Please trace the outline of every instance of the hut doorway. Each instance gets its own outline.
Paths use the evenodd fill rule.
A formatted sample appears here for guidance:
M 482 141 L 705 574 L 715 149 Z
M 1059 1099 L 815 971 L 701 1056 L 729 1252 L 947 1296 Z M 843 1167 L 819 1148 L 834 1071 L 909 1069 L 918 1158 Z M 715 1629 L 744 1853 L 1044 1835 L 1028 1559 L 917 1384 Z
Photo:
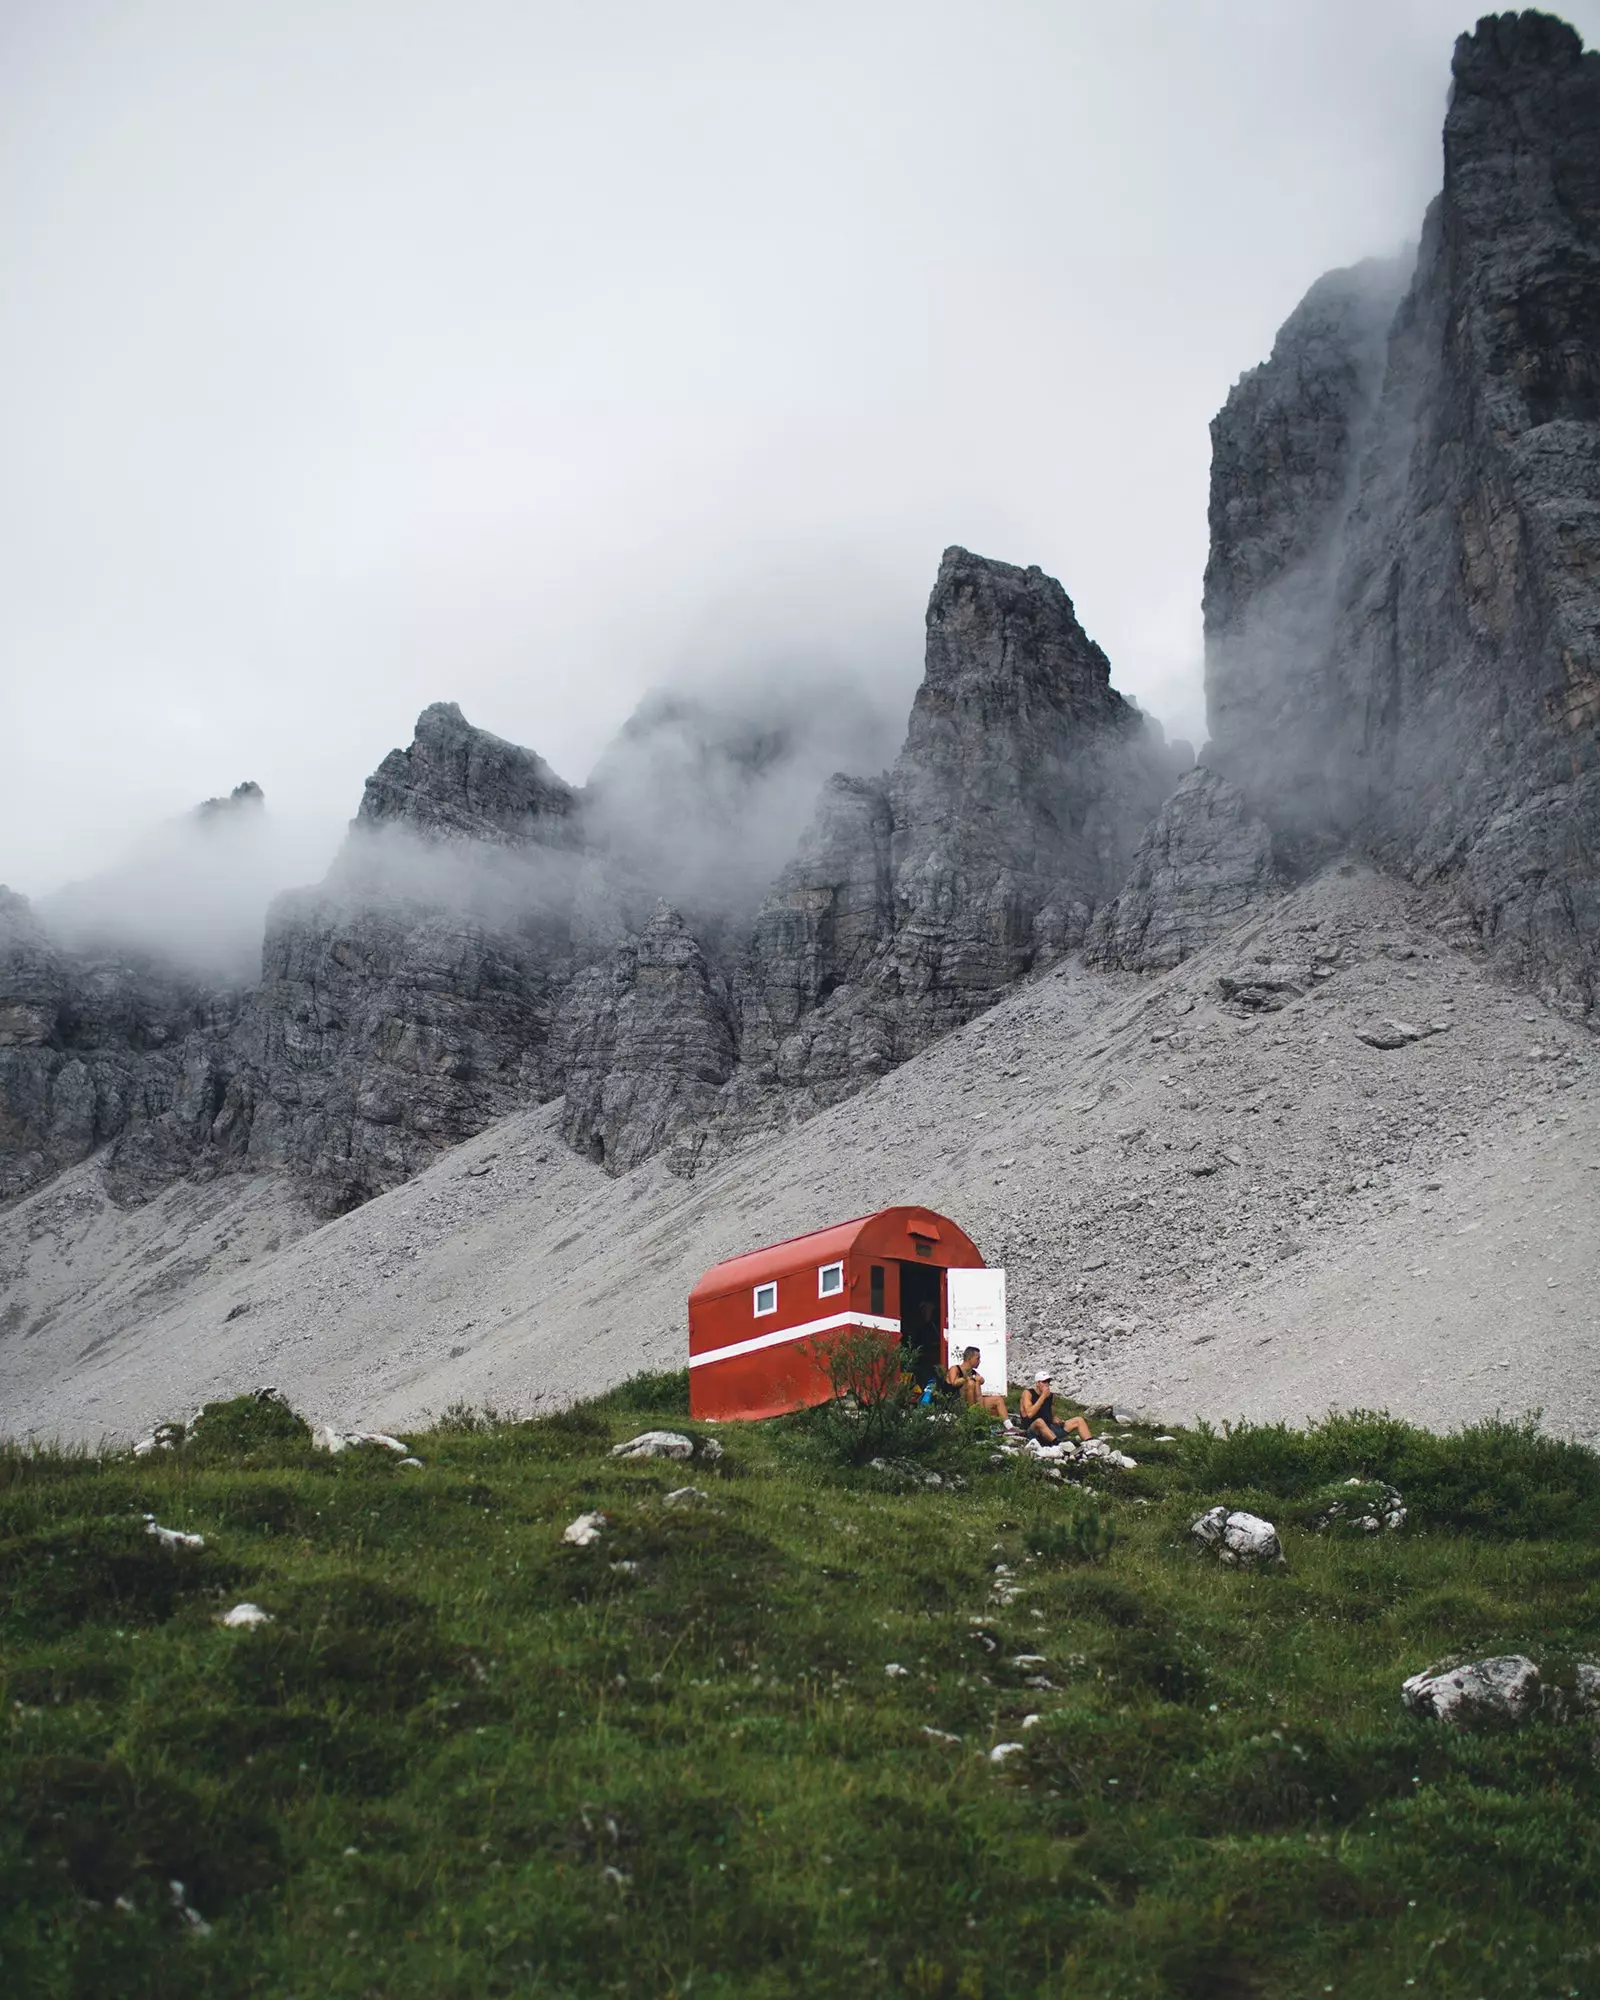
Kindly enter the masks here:
M 922 1387 L 940 1373 L 942 1357 L 941 1271 L 938 1266 L 899 1261 L 902 1344 L 908 1351 L 907 1360 L 915 1381 Z

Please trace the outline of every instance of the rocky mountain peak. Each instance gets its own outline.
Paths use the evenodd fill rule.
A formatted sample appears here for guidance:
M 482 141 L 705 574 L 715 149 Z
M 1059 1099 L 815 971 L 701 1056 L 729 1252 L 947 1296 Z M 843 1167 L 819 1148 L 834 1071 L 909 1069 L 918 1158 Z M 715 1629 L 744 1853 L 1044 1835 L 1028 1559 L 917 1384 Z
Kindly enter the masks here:
M 1110 691 L 1110 665 L 1103 651 L 1086 637 L 1063 585 L 1036 566 L 1022 568 L 953 546 L 945 550 L 926 614 L 927 640 L 924 677 L 913 705 L 907 749 L 916 743 L 920 723 L 964 700 L 985 704 L 1035 702 L 1101 719 L 1128 706 Z
M 1211 557 L 1206 598 L 1210 761 L 1242 787 L 1286 845 L 1313 855 L 1352 841 L 1412 880 L 1450 884 L 1482 938 L 1507 967 L 1583 1013 L 1600 999 L 1600 903 L 1592 857 L 1600 848 L 1600 222 L 1600 62 L 1562 21 L 1529 12 L 1486 18 L 1456 45 L 1441 194 L 1426 219 L 1412 279 L 1378 342 L 1371 317 L 1346 315 L 1313 357 L 1292 316 L 1270 362 L 1240 382 L 1214 426 Z
M 928 608 L 926 668 L 891 784 L 899 984 L 919 1015 L 919 1043 L 979 1010 L 1030 968 L 1082 942 L 1096 905 L 1117 893 L 1139 834 L 1176 776 L 1158 732 L 1111 687 L 1107 656 L 1086 636 L 1063 586 L 1040 570 L 989 560 L 958 547 L 946 550 Z
M 421 712 L 410 747 L 389 752 L 367 782 L 355 824 L 367 828 L 398 825 L 414 833 L 435 838 L 463 838 L 500 845 L 570 846 L 577 843 L 577 796 L 536 753 L 469 724 L 457 703 L 439 702 Z
M 1452 56 L 1452 74 L 1456 96 L 1468 93 L 1502 95 L 1527 81 L 1526 72 L 1534 68 L 1561 70 L 1574 68 L 1584 60 L 1583 41 L 1575 29 L 1559 18 L 1533 9 L 1481 17 L 1473 30 L 1459 35 Z
M 265 795 L 261 786 L 253 781 L 247 780 L 233 788 L 231 794 L 204 799 L 194 810 L 192 817 L 204 823 L 218 823 L 234 817 L 261 812 L 265 807 Z

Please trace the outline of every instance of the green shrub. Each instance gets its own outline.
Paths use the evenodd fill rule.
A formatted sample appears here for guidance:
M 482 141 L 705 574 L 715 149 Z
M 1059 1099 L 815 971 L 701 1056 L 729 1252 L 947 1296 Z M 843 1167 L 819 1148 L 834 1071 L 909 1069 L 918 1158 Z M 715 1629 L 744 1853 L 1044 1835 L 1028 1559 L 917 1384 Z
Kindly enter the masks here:
M 1287 1518 L 1306 1531 L 1325 1534 L 1341 1539 L 1367 1539 L 1371 1534 L 1398 1532 L 1385 1526 L 1395 1489 L 1383 1480 L 1342 1480 L 1323 1485 L 1295 1504 Z M 1363 1525 L 1371 1520 L 1379 1524 L 1376 1530 Z
M 494 1432 L 510 1420 L 491 1406 L 475 1407 L 460 1399 L 448 1405 L 442 1414 L 432 1421 L 432 1430 L 447 1435 L 479 1435 Z
M 686 1367 L 678 1370 L 646 1371 L 635 1374 L 590 1402 L 589 1407 L 599 1412 L 622 1415 L 645 1414 L 672 1415 L 685 1417 L 689 1415 L 689 1371 Z
M 203 1462 L 279 1463 L 285 1454 L 298 1459 L 311 1447 L 311 1428 L 276 1392 L 262 1391 L 206 1404 L 190 1426 L 184 1443 L 185 1453 Z
M 1439 1436 L 1379 1412 L 1335 1413 L 1300 1431 L 1286 1424 L 1197 1427 L 1182 1446 L 1181 1467 L 1190 1486 L 1219 1498 L 1254 1493 L 1301 1501 L 1352 1476 L 1397 1487 L 1410 1514 L 1409 1526 L 1461 1529 L 1494 1537 L 1523 1538 L 1600 1531 L 1600 1458 L 1585 1447 L 1541 1434 L 1536 1418 L 1493 1419 Z

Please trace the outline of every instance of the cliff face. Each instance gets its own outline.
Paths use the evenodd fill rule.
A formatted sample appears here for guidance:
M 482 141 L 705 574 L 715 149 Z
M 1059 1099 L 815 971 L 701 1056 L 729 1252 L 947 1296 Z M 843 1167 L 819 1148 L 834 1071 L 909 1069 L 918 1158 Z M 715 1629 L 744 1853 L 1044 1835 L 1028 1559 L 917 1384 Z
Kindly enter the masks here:
M 641 935 L 620 945 L 606 963 L 581 972 L 570 991 L 558 1026 L 560 1067 L 565 1080 L 564 1133 L 571 1144 L 614 1172 L 626 1171 L 714 1111 L 718 1089 L 733 1075 L 737 1053 L 724 989 L 709 967 L 702 949 L 679 915 L 663 902 Z
M 1269 360 L 1241 378 L 1212 427 L 1210 549 L 1203 598 L 1207 643 L 1208 757 L 1268 811 L 1285 839 L 1315 842 L 1329 828 L 1331 775 L 1324 762 L 1329 729 L 1337 724 L 1337 694 L 1325 674 L 1331 616 L 1345 552 L 1347 522 L 1360 490 L 1361 470 L 1383 381 L 1388 328 L 1409 279 L 1408 262 L 1372 261 L 1322 277 L 1281 329 Z
M 512 847 L 531 844 L 551 849 L 578 845 L 577 796 L 537 754 L 467 723 L 457 703 L 436 703 L 422 712 L 410 747 L 391 751 L 367 781 L 356 822 L 363 829 L 399 828 L 410 834 Z
M 946 551 L 927 612 L 926 668 L 899 759 L 884 779 L 833 777 L 794 856 L 762 903 L 747 942 L 721 972 L 657 919 L 641 942 L 624 944 L 605 968 L 583 974 L 564 1003 L 561 1034 L 570 1142 L 621 1169 L 668 1141 L 686 1165 L 728 1138 L 835 1102 L 989 1005 L 1030 970 L 1084 940 L 1094 911 L 1121 885 L 1140 833 L 1175 776 L 1173 758 L 1143 717 L 1111 689 L 1106 656 L 1086 638 L 1061 585 L 1041 574 L 953 549 Z M 670 978 L 659 954 L 671 943 Z
M 1250 808 L 1244 794 L 1214 771 L 1197 768 L 1185 776 L 1141 838 L 1129 876 L 1118 897 L 1097 914 L 1086 950 L 1088 963 L 1102 968 L 1144 972 L 1168 971 L 1197 952 L 1286 887 L 1275 858 L 1271 830 Z
M 549 1098 L 559 1087 L 548 1053 L 555 1008 L 572 972 L 571 913 L 580 866 L 577 797 L 536 755 L 468 724 L 455 704 L 437 704 L 422 712 L 411 747 L 389 753 L 369 781 L 345 847 L 322 887 L 281 898 L 268 915 L 259 992 L 236 1050 L 251 1113 L 247 1157 L 252 1166 L 289 1168 L 307 1179 L 321 1208 L 344 1209 L 399 1181 L 515 1105 Z
M 243 1005 L 240 995 L 209 991 L 169 968 L 126 954 L 67 952 L 58 946 L 24 899 L 0 888 L 0 1201 L 14 1198 L 106 1146 L 113 1188 L 133 1197 L 150 1181 L 170 1176 L 179 1153 L 184 1164 L 226 1153 L 232 1127 L 226 1112 L 226 1047 Z
M 1174 781 L 1173 763 L 1143 717 L 1111 689 L 1106 655 L 1085 636 L 1063 587 L 1046 575 L 948 549 L 927 612 L 927 666 L 891 785 L 897 936 L 894 957 L 912 1047 L 974 1015 L 1030 969 L 1083 942 L 1095 908 L 1120 887 L 1139 834 Z
M 1240 783 L 1289 842 L 1356 839 L 1414 881 L 1448 881 L 1500 961 L 1576 1011 L 1593 1012 L 1600 988 L 1600 418 L 1600 61 L 1565 24 L 1537 13 L 1488 17 L 1456 44 L 1441 194 L 1425 222 L 1414 272 L 1376 351 L 1370 310 L 1306 314 L 1327 279 L 1286 326 L 1271 360 L 1239 384 L 1214 426 L 1211 565 L 1207 582 L 1207 681 L 1213 740 L 1207 759 Z
M 893 772 L 827 780 L 808 827 L 755 909 L 749 886 L 825 753 L 879 742 L 872 705 L 786 684 L 722 702 L 652 697 L 580 794 L 533 753 L 472 726 L 451 703 L 424 710 L 411 744 L 384 757 L 325 882 L 278 898 L 268 913 L 257 986 L 219 996 L 146 966 L 68 952 L 15 897 L 0 912 L 0 1199 L 104 1147 L 130 1197 L 175 1174 L 239 1164 L 294 1173 L 324 1213 L 348 1208 L 401 1181 L 514 1106 L 564 1094 L 567 1140 L 618 1173 L 663 1148 L 684 1171 L 734 1137 L 834 1102 L 997 999 L 1029 970 L 1083 940 L 1094 912 L 1112 896 L 1174 770 L 1157 732 L 1110 688 L 1108 664 L 1051 578 L 950 549 L 928 605 L 926 671 Z M 657 900 L 674 883 L 687 904 Z

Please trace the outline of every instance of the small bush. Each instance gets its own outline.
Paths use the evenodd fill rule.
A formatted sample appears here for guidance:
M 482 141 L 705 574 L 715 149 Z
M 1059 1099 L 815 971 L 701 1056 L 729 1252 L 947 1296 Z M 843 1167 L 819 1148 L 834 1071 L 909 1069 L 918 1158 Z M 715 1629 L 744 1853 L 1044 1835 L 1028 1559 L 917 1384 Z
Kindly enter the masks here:
M 1309 1532 L 1323 1533 L 1342 1539 L 1367 1539 L 1371 1534 L 1397 1532 L 1386 1525 L 1395 1490 L 1384 1481 L 1371 1479 L 1327 1483 L 1294 1505 L 1288 1518 Z M 1369 1521 L 1378 1523 L 1374 1529 L 1364 1525 Z
M 591 1402 L 590 1407 L 600 1412 L 631 1415 L 638 1413 L 688 1416 L 690 1408 L 689 1396 L 689 1370 L 685 1368 L 679 1370 L 645 1371 L 635 1374 Z
M 519 1452 L 527 1450 L 555 1459 L 592 1455 L 597 1447 L 610 1443 L 612 1433 L 610 1424 L 592 1403 L 575 1403 L 546 1416 L 534 1418 L 496 1433 L 498 1442 L 514 1444 Z
M 846 1462 L 861 1466 L 876 1457 L 891 1457 L 906 1449 L 906 1436 L 918 1413 L 919 1391 L 904 1367 L 904 1351 L 899 1341 L 873 1328 L 844 1328 L 830 1338 L 813 1343 L 813 1353 L 828 1378 L 832 1399 L 823 1406 L 822 1432 Z
M 184 1450 L 198 1460 L 256 1464 L 278 1462 L 286 1451 L 298 1458 L 311 1446 L 311 1427 L 275 1391 L 262 1391 L 206 1404 L 188 1430 Z
M 1600 1533 L 1600 1457 L 1579 1445 L 1542 1435 L 1535 1418 L 1494 1419 L 1439 1436 L 1379 1412 L 1335 1413 L 1301 1431 L 1284 1424 L 1198 1427 L 1183 1446 L 1181 1464 L 1189 1485 L 1218 1497 L 1253 1492 L 1289 1499 L 1309 1499 L 1322 1487 L 1351 1478 L 1385 1482 L 1398 1488 L 1410 1513 L 1410 1527 L 1445 1527 L 1508 1539 Z
M 449 1405 L 431 1426 L 435 1431 L 449 1435 L 482 1435 L 499 1430 L 508 1420 L 491 1406 L 485 1405 L 480 1409 L 459 1399 Z

